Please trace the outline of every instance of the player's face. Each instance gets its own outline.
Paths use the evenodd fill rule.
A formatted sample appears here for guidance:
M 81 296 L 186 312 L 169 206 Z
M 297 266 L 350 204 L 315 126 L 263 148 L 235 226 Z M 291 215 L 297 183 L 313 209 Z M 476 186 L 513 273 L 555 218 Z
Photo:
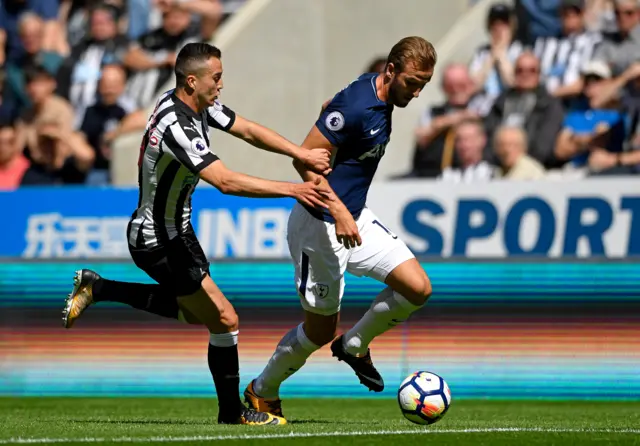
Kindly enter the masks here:
M 213 105 L 215 100 L 218 98 L 223 87 L 222 75 L 223 73 L 221 59 L 211 58 L 207 62 L 206 67 L 197 78 L 196 87 L 196 91 L 199 103 L 209 106 Z
M 389 99 L 393 105 L 403 108 L 407 106 L 412 99 L 417 98 L 424 87 L 431 79 L 433 72 L 433 67 L 427 70 L 419 70 L 414 63 L 408 63 L 402 72 L 396 72 L 393 64 L 388 64 L 386 76 L 391 79 L 389 89 Z

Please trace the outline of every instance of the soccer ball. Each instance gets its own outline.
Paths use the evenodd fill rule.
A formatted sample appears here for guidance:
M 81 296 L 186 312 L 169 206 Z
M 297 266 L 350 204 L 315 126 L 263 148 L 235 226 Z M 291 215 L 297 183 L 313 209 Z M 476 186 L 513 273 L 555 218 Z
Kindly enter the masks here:
M 398 403 L 405 418 L 414 423 L 424 425 L 435 423 L 444 416 L 451 404 L 451 394 L 447 383 L 439 376 L 433 373 L 424 371 L 420 371 L 414 373 L 406 378 L 399 387 L 398 394 Z

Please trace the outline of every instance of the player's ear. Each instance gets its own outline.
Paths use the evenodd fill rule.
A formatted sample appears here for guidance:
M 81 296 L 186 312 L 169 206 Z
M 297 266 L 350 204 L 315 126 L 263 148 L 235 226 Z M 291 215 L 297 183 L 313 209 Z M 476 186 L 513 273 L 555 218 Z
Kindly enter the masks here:
M 393 76 L 395 72 L 395 68 L 394 64 L 390 62 L 389 64 L 388 62 L 385 68 L 385 77 L 388 77 L 386 78 L 391 79 Z
M 192 75 L 188 75 L 186 79 L 186 85 L 189 89 L 194 90 L 195 90 L 196 84 L 196 76 Z

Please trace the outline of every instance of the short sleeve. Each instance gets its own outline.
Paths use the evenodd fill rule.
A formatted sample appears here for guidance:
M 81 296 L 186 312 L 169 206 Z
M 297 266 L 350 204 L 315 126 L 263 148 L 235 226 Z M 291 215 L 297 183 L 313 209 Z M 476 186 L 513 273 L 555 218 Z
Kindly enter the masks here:
M 321 133 L 330 141 L 333 146 L 339 147 L 347 143 L 350 137 L 359 135 L 362 130 L 362 113 L 359 113 L 349 102 L 343 92 L 337 94 L 323 111 L 316 122 L 316 126 Z
M 193 173 L 197 174 L 210 164 L 219 159 L 216 155 L 211 152 L 206 142 L 195 129 L 191 128 L 190 123 L 182 123 L 180 119 L 167 128 L 163 136 L 163 141 L 162 148 L 164 152 L 171 156 L 183 165 Z
M 32 10 L 38 14 L 42 19 L 46 21 L 53 20 L 57 20 L 58 16 L 59 4 L 59 0 L 37 0 L 32 3 Z
M 227 131 L 233 126 L 236 117 L 235 113 L 230 109 L 216 100 L 213 106 L 209 107 L 206 113 L 208 125 L 220 130 Z

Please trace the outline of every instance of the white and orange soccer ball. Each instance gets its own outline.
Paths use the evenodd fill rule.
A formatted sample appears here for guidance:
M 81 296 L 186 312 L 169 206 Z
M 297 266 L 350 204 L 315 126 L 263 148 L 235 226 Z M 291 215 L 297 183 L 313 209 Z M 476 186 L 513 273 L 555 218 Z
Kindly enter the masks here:
M 405 418 L 412 422 L 417 424 L 426 425 L 434 423 L 441 419 L 449 409 L 451 402 L 451 395 L 450 390 L 446 382 L 439 376 L 433 373 L 424 371 L 420 371 L 412 374 L 405 379 L 400 386 L 398 392 L 398 403 Z

